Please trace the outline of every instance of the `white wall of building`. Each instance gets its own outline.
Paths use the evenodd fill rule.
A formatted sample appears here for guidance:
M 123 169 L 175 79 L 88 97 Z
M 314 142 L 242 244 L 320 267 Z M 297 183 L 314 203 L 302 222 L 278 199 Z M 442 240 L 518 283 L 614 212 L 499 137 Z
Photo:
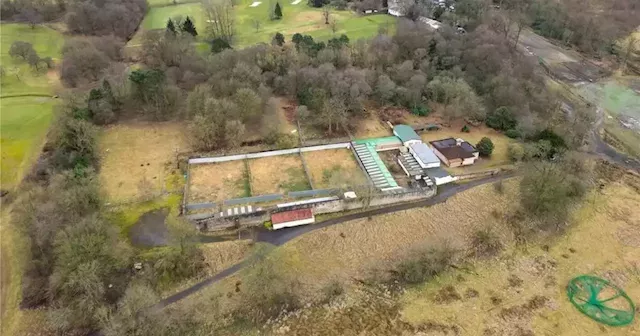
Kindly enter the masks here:
M 273 229 L 275 230 L 287 227 L 292 227 L 301 225 L 310 224 L 315 222 L 315 216 L 310 217 L 312 218 L 298 220 L 294 221 L 286 222 L 275 224 L 272 225 Z

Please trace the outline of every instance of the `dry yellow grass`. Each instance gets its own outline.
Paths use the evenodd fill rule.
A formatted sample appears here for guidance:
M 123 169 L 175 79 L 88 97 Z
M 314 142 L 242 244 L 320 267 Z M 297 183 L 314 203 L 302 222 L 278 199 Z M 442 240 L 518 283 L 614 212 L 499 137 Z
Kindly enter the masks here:
M 298 190 L 305 190 L 309 188 L 300 157 L 297 154 L 293 155 L 286 155 L 255 159 L 249 161 L 251 176 L 251 182 L 253 195 L 260 195 L 276 193 L 281 193 Z
M 207 274 L 211 275 L 215 274 L 232 265 L 237 263 L 245 258 L 251 250 L 250 240 L 242 240 L 240 241 L 232 241 L 209 243 L 200 245 L 200 249 L 202 250 L 207 266 Z
M 338 188 L 350 186 L 358 186 L 366 183 L 366 179 L 363 172 L 356 162 L 356 160 L 351 151 L 347 149 L 337 149 L 335 150 L 328 150 L 309 152 L 303 153 L 313 184 L 316 189 L 327 188 Z
M 421 134 L 422 140 L 426 143 L 432 141 L 451 137 L 463 139 L 475 146 L 483 137 L 487 137 L 491 139 L 494 145 L 494 149 L 490 158 L 480 158 L 474 165 L 465 167 L 459 167 L 448 169 L 455 174 L 461 174 L 474 171 L 482 170 L 508 164 L 510 163 L 508 156 L 508 145 L 516 141 L 492 129 L 485 126 L 474 127 L 469 126 L 471 131 L 468 133 L 461 132 L 461 127 L 457 128 L 449 128 L 444 128 L 438 131 L 426 132 Z
M 356 129 L 355 134 L 352 134 L 357 138 L 365 138 L 384 137 L 393 135 L 392 129 L 384 122 L 379 119 L 375 113 L 370 113 L 369 117 L 360 121 Z
M 208 201 L 222 201 L 222 200 L 248 196 L 245 189 L 245 176 L 246 170 L 244 161 L 231 161 L 222 163 L 212 164 L 194 165 L 190 167 L 189 200 L 197 202 Z
M 590 320 L 575 309 L 567 299 L 565 287 L 569 280 L 581 274 L 591 274 L 603 277 L 622 287 L 637 304 L 640 294 L 640 195 L 628 186 L 617 183 L 604 189 L 603 193 L 591 195 L 574 217 L 574 225 L 566 235 L 549 242 L 550 250 L 546 252 L 538 246 L 531 246 L 525 250 L 512 249 L 499 259 L 475 264 L 474 273 L 452 273 L 422 287 L 408 292 L 403 299 L 404 305 L 403 318 L 414 325 L 427 321 L 443 321 L 460 326 L 464 330 L 463 335 L 481 335 L 488 329 L 499 335 L 514 335 L 517 328 L 531 330 L 537 335 L 553 336 L 558 335 L 578 336 L 587 335 L 640 335 L 640 326 L 637 322 L 627 327 L 617 328 L 607 327 Z M 537 294 L 550 300 L 543 308 L 515 319 L 502 319 L 499 315 L 502 309 L 524 304 Z M 469 288 L 479 291 L 478 298 L 460 300 L 450 303 L 435 303 L 433 297 L 445 285 L 453 285 L 461 295 Z M 523 281 L 521 286 L 510 286 L 508 279 L 514 275 Z M 491 303 L 491 296 L 500 298 L 502 302 L 498 304 Z M 455 280 L 461 274 L 465 281 Z
M 176 165 L 176 150 L 185 151 L 190 148 L 184 134 L 184 125 L 173 122 L 163 122 L 161 123 L 141 123 L 117 125 L 105 128 L 99 142 L 99 152 L 101 160 L 100 181 L 103 189 L 110 202 L 116 202 L 133 200 L 139 196 L 141 181 L 146 181 L 151 193 L 160 193 L 165 187 L 166 182 Z
M 447 241 L 455 247 L 464 247 L 467 243 L 467 236 L 476 229 L 496 221 L 491 211 L 505 212 L 517 195 L 517 181 L 511 180 L 504 183 L 505 191 L 503 195 L 497 194 L 493 185 L 483 185 L 454 196 L 445 203 L 426 208 L 416 209 L 375 217 L 371 220 L 358 220 L 318 230 L 300 237 L 278 248 L 270 256 L 284 273 L 301 280 L 303 284 L 309 286 L 311 290 L 320 288 L 333 279 L 349 280 L 366 277 L 371 269 L 390 269 L 399 261 L 403 259 L 413 250 L 435 242 Z M 508 232 L 508 230 L 496 230 L 500 232 Z

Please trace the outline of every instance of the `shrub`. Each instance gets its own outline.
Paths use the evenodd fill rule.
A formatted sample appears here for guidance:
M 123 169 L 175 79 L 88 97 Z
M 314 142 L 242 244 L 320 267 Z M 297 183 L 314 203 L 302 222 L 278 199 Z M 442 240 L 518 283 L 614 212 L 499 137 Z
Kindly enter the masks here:
M 489 156 L 493 153 L 494 146 L 493 142 L 488 137 L 484 137 L 476 144 L 476 148 L 478 149 L 480 155 L 483 156 Z
M 297 142 L 297 137 L 291 134 L 278 134 L 276 139 L 275 144 L 278 149 L 287 149 L 296 147 L 298 143 Z
M 505 132 L 505 134 L 506 136 L 513 139 L 522 138 L 522 132 L 516 129 L 510 129 Z
M 332 299 L 341 295 L 344 293 L 344 289 L 339 281 L 335 280 L 331 281 L 328 285 L 324 287 L 322 291 L 324 295 L 324 302 L 328 302 L 332 300 Z
M 479 257 L 491 257 L 496 255 L 502 250 L 503 246 L 498 235 L 489 227 L 482 228 L 484 229 L 479 229 L 472 233 L 471 240 L 472 252 L 474 256 Z
M 504 192 L 504 185 L 502 180 L 499 180 L 493 184 L 494 188 L 494 189 L 497 193 L 502 195 Z
M 464 125 L 461 130 L 461 132 L 468 133 L 470 133 L 470 129 L 469 129 L 468 125 Z
M 280 46 L 283 46 L 285 42 L 285 38 L 283 34 L 279 32 L 277 32 L 274 37 L 272 43 L 272 44 Z
M 411 109 L 411 113 L 418 116 L 426 116 L 431 112 L 429 108 L 422 105 L 417 105 L 419 106 L 416 106 Z
M 447 245 L 437 247 L 433 247 L 423 252 L 419 253 L 415 256 L 401 263 L 397 268 L 395 273 L 399 281 L 409 284 L 416 284 L 424 282 L 432 278 L 447 269 L 454 259 L 457 252 Z
M 523 160 L 524 159 L 525 151 L 522 145 L 518 143 L 511 143 L 510 145 L 509 143 L 507 150 L 509 159 L 513 162 L 518 162 Z

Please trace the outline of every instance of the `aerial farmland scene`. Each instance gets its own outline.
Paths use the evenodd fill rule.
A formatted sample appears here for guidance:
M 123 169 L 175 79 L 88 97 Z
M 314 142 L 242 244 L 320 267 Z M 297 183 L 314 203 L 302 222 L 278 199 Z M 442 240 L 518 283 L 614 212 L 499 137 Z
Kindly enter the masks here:
M 338 336 L 541 336 L 640 335 L 640 2 L 633 0 L 0 0 L 0 335 L 49 336 L 333 335 Z

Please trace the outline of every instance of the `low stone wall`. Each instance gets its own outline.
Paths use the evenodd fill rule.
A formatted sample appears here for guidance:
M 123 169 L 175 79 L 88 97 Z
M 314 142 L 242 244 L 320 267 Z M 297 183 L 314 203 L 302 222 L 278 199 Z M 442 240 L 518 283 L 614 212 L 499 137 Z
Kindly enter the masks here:
M 434 197 L 437 191 L 436 188 L 427 188 L 403 193 L 397 193 L 386 195 L 376 196 L 372 198 L 369 206 L 374 207 L 419 200 Z M 317 204 L 313 206 L 315 215 L 322 214 L 339 212 L 359 209 L 365 207 L 365 201 L 361 199 L 345 200 L 344 199 L 322 203 Z

